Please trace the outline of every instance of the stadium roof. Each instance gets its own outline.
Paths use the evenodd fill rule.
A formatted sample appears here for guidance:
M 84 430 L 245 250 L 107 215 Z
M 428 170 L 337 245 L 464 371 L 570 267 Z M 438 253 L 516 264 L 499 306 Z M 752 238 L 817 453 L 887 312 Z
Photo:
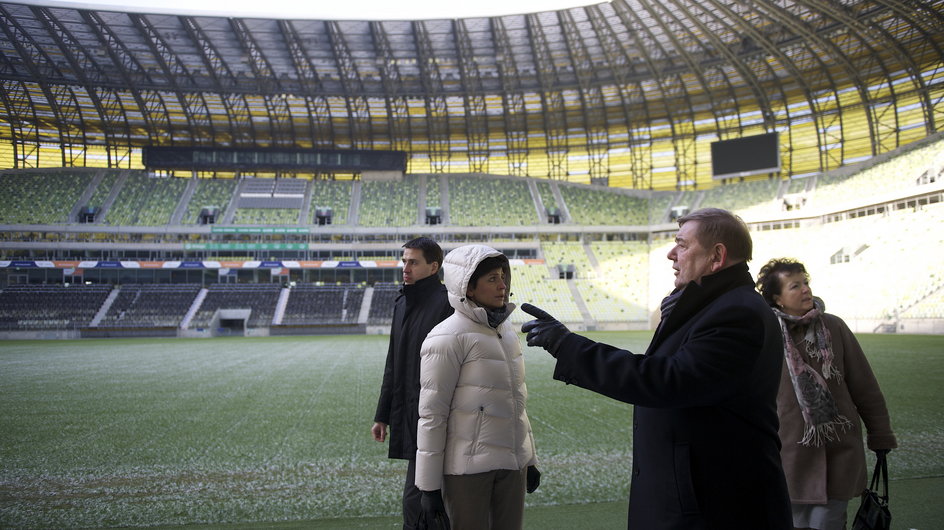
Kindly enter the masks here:
M 17 0 L 23 3 L 70 8 L 143 13 L 254 18 L 337 20 L 410 20 L 484 17 L 519 14 L 570 8 L 600 2 L 591 0 L 478 0 L 474 2 L 447 2 L 440 0 L 360 0 L 344 2 L 299 2 L 295 0 L 268 0 L 263 3 L 256 0 Z
M 776 0 L 618 0 L 538 13 L 452 19 L 374 20 L 251 18 L 83 9 L 0 2 L 0 164 L 6 167 L 97 165 L 138 168 L 141 145 L 395 149 L 409 152 L 411 172 L 483 172 L 547 177 L 641 188 L 679 188 L 711 182 L 708 146 L 711 141 L 779 130 L 783 173 L 793 175 L 824 171 L 888 151 L 941 130 L 944 109 L 944 0 L 908 3 L 895 0 Z

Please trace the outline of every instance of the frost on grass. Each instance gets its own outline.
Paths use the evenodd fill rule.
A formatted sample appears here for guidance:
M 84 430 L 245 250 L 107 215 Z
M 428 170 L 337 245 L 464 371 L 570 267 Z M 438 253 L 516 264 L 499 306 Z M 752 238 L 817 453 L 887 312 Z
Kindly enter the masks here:
M 538 491 L 526 498 L 528 505 L 565 504 L 578 504 L 625 500 L 628 494 L 631 464 L 632 460 L 630 447 L 604 452 L 580 452 L 539 454 L 540 462 L 539 467 L 542 473 L 541 485 Z
M 355 458 L 319 460 L 288 465 L 274 465 L 227 470 L 223 469 L 201 470 L 152 469 L 117 475 L 98 475 L 93 472 L 56 476 L 5 475 L 0 487 L 0 526 L 33 528 L 216 524 L 262 521 L 294 521 L 328 518 L 394 515 L 398 513 L 406 461 Z M 624 499 L 628 488 L 629 455 L 624 450 L 608 453 L 586 453 L 550 454 L 541 456 L 542 487 L 528 498 L 528 505 L 585 503 Z
M 312 520 L 322 518 L 388 515 L 397 513 L 405 466 L 392 461 L 357 462 L 347 461 L 318 461 L 301 463 L 291 466 L 269 466 L 245 469 L 201 471 L 154 470 L 124 475 L 96 476 L 92 474 L 35 477 L 6 475 L 0 486 L 0 527 L 50 528 L 55 527 L 92 527 L 230 523 L 260 521 Z

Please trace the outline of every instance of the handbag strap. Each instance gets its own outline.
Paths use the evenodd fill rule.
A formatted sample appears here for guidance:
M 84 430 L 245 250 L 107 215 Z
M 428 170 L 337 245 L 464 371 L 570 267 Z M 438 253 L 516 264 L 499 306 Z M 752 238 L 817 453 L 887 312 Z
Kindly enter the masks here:
M 876 464 L 872 475 L 870 487 L 871 490 L 876 492 L 881 497 L 887 501 L 889 496 L 888 487 L 887 453 L 884 451 L 876 452 Z M 882 489 L 880 493 L 878 487 L 881 481 Z

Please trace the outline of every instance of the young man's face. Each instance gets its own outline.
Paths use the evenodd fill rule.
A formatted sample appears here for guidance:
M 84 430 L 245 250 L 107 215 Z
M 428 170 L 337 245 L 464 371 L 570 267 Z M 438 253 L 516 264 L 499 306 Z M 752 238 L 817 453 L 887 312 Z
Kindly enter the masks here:
M 427 262 L 421 249 L 406 248 L 403 251 L 402 257 L 403 269 L 402 273 L 403 283 L 409 285 L 413 284 L 438 272 L 439 264 L 435 261 L 431 263 Z

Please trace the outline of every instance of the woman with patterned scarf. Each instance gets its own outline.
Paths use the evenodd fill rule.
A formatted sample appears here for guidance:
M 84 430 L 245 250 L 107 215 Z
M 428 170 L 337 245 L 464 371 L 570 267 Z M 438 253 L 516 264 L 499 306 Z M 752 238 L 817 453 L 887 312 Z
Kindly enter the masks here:
M 841 318 L 824 312 L 822 302 L 813 297 L 809 284 L 809 277 L 803 264 L 791 259 L 773 259 L 764 266 L 758 275 L 757 288 L 779 318 L 784 338 L 784 363 L 777 403 L 780 422 L 781 455 L 793 509 L 794 527 L 800 529 L 840 530 L 845 528 L 848 501 L 859 496 L 866 487 L 867 473 L 862 436 L 862 423 L 866 426 L 868 449 L 878 452 L 897 448 L 897 442 L 891 427 L 885 400 L 870 366 L 856 338 Z

